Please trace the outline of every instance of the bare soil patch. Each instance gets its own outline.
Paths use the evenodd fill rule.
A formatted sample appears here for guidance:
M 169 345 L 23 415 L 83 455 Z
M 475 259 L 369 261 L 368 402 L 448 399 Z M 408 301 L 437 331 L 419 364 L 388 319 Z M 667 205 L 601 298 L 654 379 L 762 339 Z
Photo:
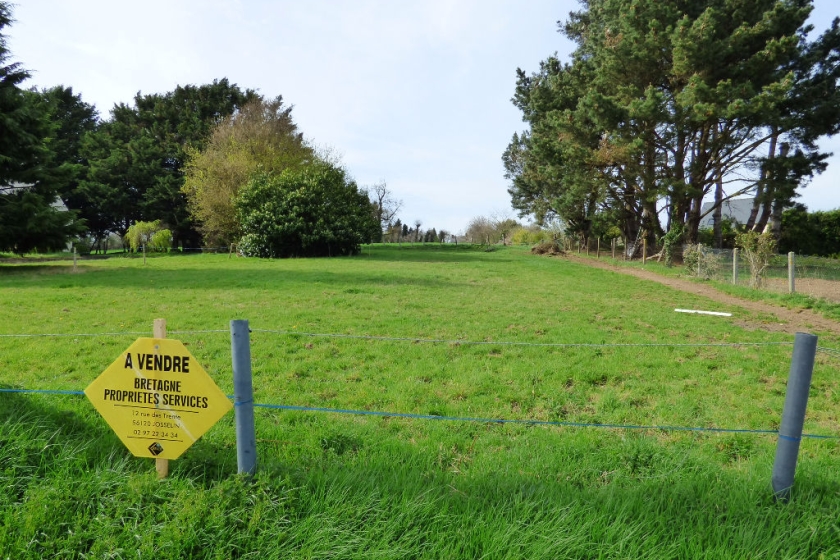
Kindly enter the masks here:
M 795 278 L 795 292 L 822 298 L 834 302 L 840 302 L 840 282 L 831 280 L 807 278 Z M 771 278 L 766 280 L 767 289 L 775 292 L 784 293 L 788 293 L 788 283 L 787 279 L 779 278 Z
M 736 319 L 736 324 L 748 328 L 779 332 L 793 333 L 798 332 L 829 333 L 836 336 L 840 334 L 840 323 L 825 317 L 809 309 L 791 309 L 765 302 L 742 299 L 719 291 L 710 285 L 686 279 L 663 276 L 652 271 L 636 268 L 628 268 L 607 262 L 581 257 L 568 253 L 564 256 L 573 261 L 593 267 L 629 275 L 642 279 L 656 282 L 674 289 L 702 296 L 727 305 L 740 307 L 752 312 L 771 316 L 778 320 L 770 322 L 753 319 Z M 834 301 L 840 301 L 840 292 L 836 284 L 825 280 L 803 279 L 796 282 L 797 291 L 811 295 L 818 295 Z M 772 289 L 787 291 L 787 279 L 770 279 Z M 776 287 L 777 283 L 783 284 L 782 288 Z

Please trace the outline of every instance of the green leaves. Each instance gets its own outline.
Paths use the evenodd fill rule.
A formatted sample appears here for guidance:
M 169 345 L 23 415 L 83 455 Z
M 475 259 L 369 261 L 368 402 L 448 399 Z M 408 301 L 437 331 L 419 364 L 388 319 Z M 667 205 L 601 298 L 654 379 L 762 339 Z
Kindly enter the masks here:
M 342 169 L 325 163 L 318 163 L 297 171 L 287 170 L 278 175 L 263 173 L 257 174 L 240 193 L 235 204 L 244 235 L 238 248 L 246 255 L 268 258 L 354 255 L 360 251 L 360 245 L 369 241 L 380 232 L 380 227 L 371 213 L 369 200 L 346 175 Z
M 728 192 L 716 192 L 715 206 L 734 196 L 755 192 L 769 205 L 754 226 L 763 228 L 769 219 L 777 224 L 781 213 L 773 208 L 789 204 L 795 189 L 823 165 L 814 141 L 819 135 L 840 130 L 840 32 L 836 24 L 813 44 L 806 43 L 804 26 L 811 7 L 809 1 L 755 0 L 664 2 L 657 0 L 590 0 L 562 29 L 578 46 L 568 65 L 550 56 L 531 77 L 519 70 L 514 100 L 530 129 L 514 137 L 503 157 L 514 208 L 543 220 L 557 214 L 573 230 L 588 236 L 599 215 L 609 216 L 628 238 L 646 237 L 651 244 L 664 234 L 659 215 L 668 216 L 670 227 L 685 228 L 688 242 L 695 240 L 704 198 L 723 184 Z M 819 124 L 811 116 L 816 112 L 825 117 Z
M 241 188 L 245 186 L 254 173 L 260 171 L 278 174 L 288 169 L 299 169 L 316 159 L 314 151 L 303 139 L 292 119 L 290 107 L 284 106 L 282 96 L 271 100 L 257 98 L 247 103 L 236 113 L 217 123 L 203 150 L 191 149 L 186 165 L 185 179 L 182 190 L 188 200 L 190 213 L 199 224 L 206 241 L 213 243 L 229 243 L 237 240 L 242 234 L 233 204 Z
M 251 90 L 244 90 L 222 78 L 201 86 L 177 86 L 173 91 L 162 94 L 136 95 L 133 107 L 121 103 L 112 109 L 110 119 L 84 138 L 81 154 L 89 163 L 88 178 L 82 181 L 76 194 L 81 208 L 90 215 L 89 220 L 103 231 L 112 230 L 123 232 L 135 221 L 161 220 L 173 231 L 173 244 L 198 245 L 201 238 L 188 211 L 186 197 L 182 192 L 186 162 L 189 152 L 204 146 L 218 120 L 229 115 L 257 95 Z

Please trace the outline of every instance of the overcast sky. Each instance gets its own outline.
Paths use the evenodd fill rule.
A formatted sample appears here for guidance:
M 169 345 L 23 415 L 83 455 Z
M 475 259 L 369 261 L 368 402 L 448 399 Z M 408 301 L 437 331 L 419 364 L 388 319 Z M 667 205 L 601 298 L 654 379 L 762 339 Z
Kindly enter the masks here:
M 136 93 L 163 93 L 179 84 L 202 84 L 224 77 L 244 88 L 252 88 L 269 97 L 280 95 L 294 107 L 293 116 L 305 135 L 317 144 L 335 149 L 354 178 L 363 187 L 383 180 L 404 204 L 399 216 L 406 222 L 458 232 L 476 215 L 514 215 L 500 158 L 513 133 L 524 128 L 520 114 L 511 103 L 517 66 L 535 72 L 540 61 L 555 52 L 565 58 L 573 46 L 556 31 L 556 23 L 579 6 L 574 0 L 420 0 L 413 3 L 381 0 L 295 0 L 17 0 L 14 23 L 8 31 L 12 57 L 32 73 L 31 86 L 69 85 L 105 117 L 116 102 L 130 103 Z M 830 161 L 828 170 L 804 190 L 802 200 L 812 211 L 840 208 L 840 139 L 825 140 L 823 148 L 838 153 Z M 835 0 L 816 0 L 811 22 L 822 31 L 840 11 Z

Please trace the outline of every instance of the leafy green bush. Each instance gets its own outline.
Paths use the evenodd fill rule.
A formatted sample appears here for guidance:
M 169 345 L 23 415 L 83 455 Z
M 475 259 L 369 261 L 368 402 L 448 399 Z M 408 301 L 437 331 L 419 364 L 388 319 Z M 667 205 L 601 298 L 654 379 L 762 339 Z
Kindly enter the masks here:
M 287 170 L 278 175 L 258 173 L 240 192 L 235 204 L 244 235 L 239 244 L 239 249 L 245 256 L 272 257 L 302 257 L 350 255 L 360 253 L 361 245 L 381 236 L 380 227 L 374 218 L 369 200 L 346 175 L 343 169 L 324 163 L 319 163 L 302 170 Z
M 153 233 L 149 241 L 148 248 L 153 251 L 167 251 L 171 246 L 173 237 L 171 231 L 168 229 L 162 229 Z
M 674 225 L 669 230 L 662 238 L 661 240 L 663 244 L 663 253 L 666 267 L 672 267 L 674 255 L 679 246 L 679 244 L 682 240 L 684 232 L 683 226 L 679 225 Z
M 90 239 L 86 237 L 81 237 L 74 240 L 72 244 L 76 251 L 80 255 L 90 255 L 92 246 Z
M 132 250 L 135 251 L 140 250 L 144 245 L 148 250 L 163 251 L 167 250 L 171 246 L 172 236 L 170 230 L 163 228 L 160 220 L 156 220 L 152 222 L 137 222 L 128 228 L 126 238 Z
M 836 255 L 840 250 L 840 210 L 809 212 L 803 204 L 797 204 L 792 208 L 784 211 L 782 216 L 781 231 L 779 242 L 779 249 L 781 253 L 793 252 L 804 255 L 827 256 Z
M 767 232 L 759 234 L 753 231 L 747 231 L 736 235 L 736 242 L 737 246 L 743 249 L 744 256 L 748 263 L 750 270 L 750 286 L 753 288 L 760 288 L 763 284 L 766 270 L 770 263 L 771 258 L 776 254 L 776 243 L 771 233 Z
M 683 263 L 688 274 L 702 279 L 707 279 L 711 278 L 717 265 L 717 260 L 710 248 L 702 244 L 686 244 L 683 248 Z
M 724 216 L 721 220 L 721 231 L 722 243 L 721 248 L 731 249 L 735 247 L 735 237 L 738 231 L 738 223 L 729 218 Z M 698 242 L 709 247 L 716 247 L 716 241 L 714 235 L 714 229 L 710 227 L 698 229 Z
M 520 227 L 514 229 L 511 234 L 511 243 L 521 245 L 534 245 L 552 241 L 555 234 L 548 230 L 535 225 Z

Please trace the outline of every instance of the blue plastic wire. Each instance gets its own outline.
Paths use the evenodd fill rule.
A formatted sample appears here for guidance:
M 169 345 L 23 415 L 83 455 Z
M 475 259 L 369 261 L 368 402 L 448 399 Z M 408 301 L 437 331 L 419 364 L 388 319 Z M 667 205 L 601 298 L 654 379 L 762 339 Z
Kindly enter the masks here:
M 68 390 L 42 390 L 24 389 L 20 389 L 0 388 L 0 393 L 20 393 L 43 394 L 77 395 L 84 395 L 84 391 Z
M 540 425 L 547 426 L 586 428 L 597 428 L 631 430 L 649 430 L 695 432 L 728 433 L 745 433 L 754 434 L 777 435 L 777 430 L 736 429 L 656 425 L 610 424 L 578 422 L 534 420 L 500 419 L 473 417 L 465 417 L 378 411 L 347 409 L 341 409 L 260 403 L 253 403 L 254 407 L 260 408 L 307 412 L 314 412 L 414 419 L 442 421 L 484 423 L 491 424 L 510 424 L 536 426 Z M 27 389 L 14 389 L 0 388 L 0 393 L 60 394 L 69 395 L 83 395 L 84 391 L 41 390 Z M 840 436 L 809 434 L 802 434 L 801 438 L 820 439 L 840 439 Z M 247 403 L 243 402 L 239 403 L 234 402 L 235 406 L 240 406 Z M 233 395 L 226 395 L 229 399 L 234 400 Z

